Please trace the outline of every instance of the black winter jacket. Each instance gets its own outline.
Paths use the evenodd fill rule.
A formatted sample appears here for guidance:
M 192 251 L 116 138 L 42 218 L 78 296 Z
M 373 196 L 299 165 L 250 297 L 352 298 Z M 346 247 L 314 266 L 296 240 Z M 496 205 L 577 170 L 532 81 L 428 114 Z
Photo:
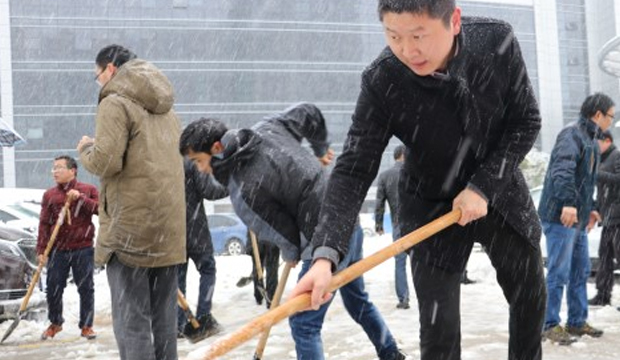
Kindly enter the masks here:
M 539 246 L 541 231 L 538 217 L 523 176 L 518 166 L 534 144 L 540 128 L 540 115 L 518 43 L 509 25 L 499 20 L 463 17 L 461 33 L 456 38 L 459 50 L 448 63 L 446 72 L 420 77 L 405 66 L 387 47 L 363 73 L 360 93 L 344 147 L 330 178 L 317 229 L 313 238 L 314 256 L 338 261 L 347 251 L 348 242 L 356 217 L 369 187 L 377 173 L 383 151 L 392 136 L 398 137 L 407 148 L 400 187 L 401 212 L 399 218 L 403 235 L 451 210 L 454 196 L 468 186 L 488 198 L 490 210 L 498 211 L 508 223 L 534 246 Z M 417 258 L 439 267 L 450 268 L 452 262 L 468 256 L 440 235 L 413 248 Z
M 235 211 L 247 226 L 256 233 L 259 239 L 272 242 L 280 248 L 284 261 L 298 261 L 309 243 L 315 228 L 326 182 L 326 176 L 317 158 L 324 156 L 328 146 L 325 121 L 320 112 L 313 104 L 299 104 L 274 117 L 269 118 L 250 129 L 232 130 L 226 133 L 221 142 L 225 147 L 223 159 L 212 159 L 214 175 L 219 182 L 227 186 Z M 301 139 L 306 137 L 314 151 L 314 156 L 301 146 Z
M 620 224 L 620 152 L 613 143 L 601 156 L 601 163 L 599 167 L 597 182 L 597 204 L 603 222 L 603 226 L 612 226 Z
M 216 200 L 229 196 L 225 187 L 215 181 L 212 176 L 200 173 L 190 160 L 186 158 L 184 160 L 185 182 L 186 216 L 186 227 L 187 253 L 202 252 L 213 253 L 213 247 L 203 200 Z

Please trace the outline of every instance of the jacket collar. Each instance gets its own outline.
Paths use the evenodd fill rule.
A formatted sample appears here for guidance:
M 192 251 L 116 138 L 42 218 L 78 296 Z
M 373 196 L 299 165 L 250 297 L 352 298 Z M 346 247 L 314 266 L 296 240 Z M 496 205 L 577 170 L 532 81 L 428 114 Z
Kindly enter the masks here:
M 66 192 L 74 188 L 77 182 L 77 180 L 75 177 L 74 179 L 66 183 L 62 184 L 57 184 L 57 188 L 63 191 L 64 192 Z
M 213 174 L 218 182 L 227 187 L 231 176 L 242 168 L 249 160 L 253 158 L 262 139 L 257 133 L 250 129 L 230 130 L 222 137 L 221 141 L 224 148 L 223 157 L 220 159 L 213 157 L 211 163 L 213 170 Z

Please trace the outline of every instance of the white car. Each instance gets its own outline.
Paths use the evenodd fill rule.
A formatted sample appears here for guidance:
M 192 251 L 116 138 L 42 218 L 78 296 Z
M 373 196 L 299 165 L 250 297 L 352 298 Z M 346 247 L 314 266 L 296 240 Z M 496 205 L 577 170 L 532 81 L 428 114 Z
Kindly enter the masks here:
M 588 234 L 588 246 L 589 256 L 591 263 L 591 270 L 593 273 L 597 270 L 599 263 L 599 258 L 598 253 L 602 232 L 602 226 L 596 225 Z M 530 193 L 536 207 L 538 208 L 542 191 L 542 186 L 541 186 L 530 189 Z M 541 249 L 543 258 L 546 262 L 547 255 L 546 244 L 546 240 L 544 232 L 541 237 Z
M 8 226 L 26 231 L 36 236 L 38 230 L 39 220 L 39 213 L 33 210 L 21 205 L 21 203 L 13 203 L 9 204 L 4 204 L 0 205 L 0 221 L 1 221 Z

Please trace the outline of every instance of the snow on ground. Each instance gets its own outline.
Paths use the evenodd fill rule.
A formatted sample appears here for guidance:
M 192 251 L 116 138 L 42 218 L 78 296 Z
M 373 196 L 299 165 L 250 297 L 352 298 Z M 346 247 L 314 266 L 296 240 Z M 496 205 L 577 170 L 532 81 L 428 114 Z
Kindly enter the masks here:
M 37 339 L 48 323 L 40 321 L 22 321 L 14 332 L 0 348 L 0 359 L 38 360 L 75 359 L 117 359 L 118 355 L 112 330 L 110 311 L 110 298 L 105 271 L 96 275 L 96 309 L 95 328 L 99 335 L 98 340 L 90 341 L 80 338 L 77 326 L 79 303 L 76 288 L 72 285 L 65 290 L 65 328 L 55 339 L 42 342 Z M 495 360 L 507 358 L 508 327 L 508 307 L 495 280 L 495 273 L 484 253 L 475 249 L 468 266 L 470 278 L 477 280 L 476 284 L 464 286 L 462 290 L 462 360 Z M 251 258 L 247 256 L 229 257 L 217 257 L 218 275 L 214 301 L 213 313 L 227 331 L 223 334 L 192 344 L 185 340 L 178 340 L 179 358 L 191 360 L 203 358 L 210 344 L 241 326 L 265 311 L 265 307 L 255 305 L 251 286 L 236 288 L 237 280 L 251 273 Z M 387 261 L 365 275 L 366 285 L 372 301 L 377 305 L 402 349 L 413 359 L 419 359 L 418 332 L 418 313 L 414 295 L 409 311 L 395 309 L 397 301 L 393 288 L 393 261 Z M 616 289 L 612 301 L 614 307 L 590 308 L 590 323 L 605 330 L 605 335 L 600 339 L 584 338 L 571 346 L 564 347 L 543 343 L 544 358 L 550 360 L 620 359 L 620 312 L 615 309 L 620 303 L 620 289 Z M 327 359 L 342 360 L 366 360 L 375 358 L 374 349 L 359 326 L 350 319 L 337 297 L 328 313 L 323 332 L 324 347 Z M 295 359 L 295 353 L 287 321 L 273 326 L 263 359 Z M 221 358 L 246 360 L 252 357 L 258 339 L 252 339 Z M 390 235 L 366 238 L 364 249 L 367 256 L 392 242 Z M 198 285 L 198 274 L 191 265 L 188 280 L 188 301 L 195 310 Z M 297 278 L 297 269 L 292 270 L 286 289 L 291 290 Z M 4 333 L 11 322 L 0 323 L 0 335 Z M 588 284 L 589 295 L 594 293 L 594 284 Z M 563 320 L 567 317 L 563 305 Z

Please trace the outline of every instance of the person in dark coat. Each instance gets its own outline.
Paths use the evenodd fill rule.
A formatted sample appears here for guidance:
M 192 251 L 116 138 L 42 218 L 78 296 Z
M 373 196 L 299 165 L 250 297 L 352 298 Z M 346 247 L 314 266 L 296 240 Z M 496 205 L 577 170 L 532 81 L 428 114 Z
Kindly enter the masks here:
M 221 331 L 221 327 L 211 312 L 213 295 L 215 290 L 216 274 L 216 265 L 211 237 L 203 200 L 216 200 L 229 196 L 226 188 L 217 182 L 209 175 L 200 173 L 189 159 L 184 159 L 186 212 L 186 239 L 187 259 L 193 261 L 200 275 L 199 293 L 196 313 L 195 315 L 201 325 L 205 324 L 203 329 L 208 336 L 214 335 Z M 186 279 L 188 262 L 177 265 L 178 285 L 182 293 L 186 294 Z M 182 333 L 188 320 L 183 310 L 178 308 L 178 330 Z
M 591 305 L 602 306 L 611 304 L 611 296 L 614 283 L 614 258 L 620 263 L 620 152 L 614 144 L 612 135 L 608 130 L 601 134 L 603 138 L 598 141 L 601 152 L 601 162 L 598 169 L 597 186 L 597 204 L 602 221 L 602 234 L 598 252 L 599 258 L 599 266 L 596 273 L 596 282 L 597 294 L 587 302 Z
M 188 125 L 181 136 L 180 149 L 204 172 L 213 172 L 217 180 L 228 188 L 235 211 L 248 227 L 255 232 L 258 238 L 270 241 L 279 247 L 284 261 L 296 263 L 301 259 L 303 264 L 300 276 L 309 269 L 311 262 L 309 241 L 312 237 L 317 221 L 327 178 L 320 164 L 329 164 L 333 156 L 327 140 L 327 132 L 323 115 L 315 105 L 302 103 L 294 106 L 277 115 L 257 124 L 253 128 L 227 131 L 223 123 L 213 119 L 202 119 Z M 373 344 L 380 359 L 404 359 L 394 339 L 377 309 L 369 300 L 364 288 L 364 278 L 360 277 L 340 289 L 345 307 L 353 319 L 361 325 Z M 289 322 L 296 348 L 298 359 L 320 360 L 324 358 L 320 333 L 329 303 L 319 309 L 300 313 L 292 317 Z M 342 264 L 346 266 L 361 259 L 363 233 L 358 223 L 351 250 Z M 314 156 L 300 146 L 304 138 L 310 143 Z
M 92 221 L 92 216 L 98 214 L 99 194 L 95 186 L 77 181 L 78 164 L 73 157 L 65 155 L 54 158 L 52 174 L 57 185 L 44 193 L 42 201 L 36 251 L 40 263 L 47 264 L 46 291 L 48 310 L 48 317 L 51 323 L 41 336 L 43 340 L 53 337 L 62 330 L 63 320 L 63 294 L 71 271 L 80 297 L 80 313 L 78 326 L 81 330 L 81 336 L 91 340 L 97 337 L 93 329 L 94 307 L 94 257 L 93 240 L 95 233 L 95 227 Z M 60 227 L 48 258 L 44 254 L 66 200 L 71 202 L 68 215 Z
M 375 232 L 380 235 L 384 234 L 383 226 L 386 200 L 389 206 L 392 226 L 392 237 L 394 241 L 398 240 L 401 236 L 397 215 L 398 209 L 398 179 L 403 166 L 405 148 L 402 144 L 395 148 L 393 156 L 395 161 L 393 166 L 379 175 L 377 189 L 375 209 Z M 407 264 L 407 253 L 405 252 L 395 256 L 395 289 L 398 300 L 397 308 L 402 309 L 409 309 L 409 293 L 406 264 Z
M 330 298 L 326 291 L 335 267 L 344 256 L 357 214 L 380 165 L 381 155 L 392 136 L 396 136 L 407 148 L 399 185 L 399 222 L 402 233 L 408 233 L 455 208 L 462 212 L 458 224 L 438 233 L 411 249 L 413 281 L 418 301 L 420 320 L 420 350 L 422 359 L 461 359 L 460 304 L 460 281 L 475 240 L 483 245 L 497 273 L 497 279 L 510 306 L 510 334 L 508 354 L 509 359 L 542 359 L 541 338 L 545 301 L 544 271 L 539 243 L 541 234 L 540 223 L 523 175 L 518 167 L 535 142 L 541 126 L 539 111 L 518 42 L 510 25 L 500 20 L 463 17 L 454 0 L 379 0 L 378 10 L 389 45 L 362 74 L 361 90 L 343 151 L 330 177 L 313 240 L 313 267 L 292 291 L 291 297 L 311 291 L 313 308 Z
M 600 337 L 604 332 L 587 324 L 588 313 L 586 284 L 590 271 L 590 263 L 587 242 L 587 233 L 599 218 L 599 214 L 595 211 L 593 196 L 596 183 L 597 170 L 600 159 L 600 150 L 596 140 L 611 126 L 615 110 L 614 102 L 605 94 L 597 93 L 587 97 L 581 107 L 579 120 L 564 128 L 559 134 L 551 154 L 538 209 L 547 243 L 547 306 L 544 327 L 544 338 L 561 345 L 568 345 L 575 341 L 574 336 L 588 335 L 594 337 Z M 568 317 L 565 328 L 561 326 L 560 310 L 565 286 L 567 290 Z

